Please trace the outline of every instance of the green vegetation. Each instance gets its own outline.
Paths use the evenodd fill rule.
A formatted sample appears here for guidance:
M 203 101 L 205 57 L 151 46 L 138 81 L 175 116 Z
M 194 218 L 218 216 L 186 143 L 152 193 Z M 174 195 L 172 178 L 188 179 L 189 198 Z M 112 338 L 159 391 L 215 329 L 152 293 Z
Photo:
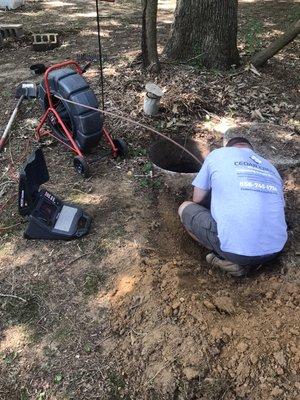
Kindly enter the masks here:
M 59 373 L 55 375 L 54 379 L 54 383 L 58 384 L 63 380 L 63 376 L 62 373 Z
M 39 393 L 37 397 L 37 400 L 45 400 L 46 398 L 46 393 L 47 392 L 43 391 Z
M 57 329 L 55 331 L 53 335 L 53 339 L 59 342 L 62 342 L 68 339 L 74 332 L 74 328 L 67 320 L 63 320 L 61 326 Z M 52 355 L 54 354 L 53 352 Z
M 21 297 L 27 302 L 23 302 L 17 299 L 12 298 L 1 300 L 1 310 L 4 315 L 8 325 L 20 324 L 25 323 L 31 323 L 35 321 L 40 318 L 39 305 L 39 300 L 37 296 L 33 293 L 26 293 L 25 295 L 21 293 Z
M 156 178 L 144 177 L 146 178 L 142 178 L 139 183 L 140 183 L 140 187 L 144 189 L 160 189 L 162 185 L 162 183 L 161 179 L 157 178 Z
M 10 352 L 6 354 L 3 354 L 2 352 L 2 358 L 6 365 L 9 365 L 13 363 L 17 357 L 17 352 L 13 351 Z
M 147 151 L 146 149 L 139 146 L 135 147 L 131 146 L 130 148 L 129 146 L 129 152 L 128 156 L 131 158 L 140 157 L 146 156 L 147 155 Z
M 287 18 L 291 23 L 298 21 L 300 18 L 300 6 L 295 4 L 294 6 L 291 6 L 290 11 Z
M 20 394 L 20 400 L 29 400 L 29 396 L 28 391 L 26 388 L 22 388 Z
M 242 28 L 241 31 L 241 35 L 245 43 L 245 48 L 246 52 L 251 54 L 253 53 L 261 47 L 261 35 L 263 31 L 263 24 L 261 21 L 254 18 L 250 18 L 247 22 Z
M 112 400 L 119 400 L 123 399 L 124 400 L 129 400 L 129 396 L 125 396 L 121 393 L 123 388 L 125 388 L 126 384 L 122 376 L 113 371 L 108 374 L 110 392 L 109 399 Z
M 157 177 L 153 177 L 152 172 L 152 163 L 150 162 L 145 162 L 142 168 L 142 172 L 144 175 L 137 180 L 139 180 L 139 184 L 142 189 L 158 189 L 161 187 L 162 183 L 161 179 Z
M 84 277 L 83 290 L 84 294 L 88 296 L 93 295 L 97 293 L 99 289 L 99 286 L 104 284 L 106 277 L 102 271 L 95 270 L 93 271 L 89 271 Z

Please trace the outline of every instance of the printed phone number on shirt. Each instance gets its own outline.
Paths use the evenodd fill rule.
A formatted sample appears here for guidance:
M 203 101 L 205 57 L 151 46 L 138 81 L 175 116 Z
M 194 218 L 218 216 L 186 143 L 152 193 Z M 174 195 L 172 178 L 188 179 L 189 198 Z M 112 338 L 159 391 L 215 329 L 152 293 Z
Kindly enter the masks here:
M 270 185 L 256 182 L 242 181 L 240 182 L 240 186 L 241 188 L 256 189 L 260 189 L 272 192 L 278 192 L 278 190 L 274 185 Z

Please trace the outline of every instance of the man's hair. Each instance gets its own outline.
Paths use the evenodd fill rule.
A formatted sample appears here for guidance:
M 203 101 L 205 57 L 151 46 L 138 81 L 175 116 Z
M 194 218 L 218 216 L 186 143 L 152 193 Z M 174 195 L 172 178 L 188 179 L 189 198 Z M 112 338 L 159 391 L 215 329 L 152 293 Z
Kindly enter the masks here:
M 253 147 L 249 140 L 243 137 L 234 137 L 232 138 L 227 142 L 226 147 L 231 147 L 239 143 L 243 143 L 248 144 L 252 149 Z

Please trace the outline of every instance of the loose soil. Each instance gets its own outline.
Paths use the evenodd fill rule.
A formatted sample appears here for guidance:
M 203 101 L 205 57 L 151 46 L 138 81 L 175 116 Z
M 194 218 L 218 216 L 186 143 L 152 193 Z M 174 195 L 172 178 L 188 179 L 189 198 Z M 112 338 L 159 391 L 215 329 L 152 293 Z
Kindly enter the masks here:
M 93 166 L 91 178 L 83 180 L 73 171 L 71 155 L 52 139 L 42 140 L 51 179 L 46 187 L 66 200 L 80 205 L 93 216 L 92 232 L 81 240 L 68 242 L 30 241 L 22 239 L 26 222 L 18 215 L 16 202 L 18 171 L 28 154 L 39 145 L 34 140 L 34 130 L 41 112 L 36 104 L 27 102 L 23 104 L 6 150 L 1 156 L 0 187 L 0 398 L 4 400 L 162 399 L 169 400 L 299 399 L 300 388 L 299 305 L 299 271 L 297 243 L 297 191 L 299 116 L 297 85 L 299 81 L 299 41 L 295 41 L 257 73 L 245 68 L 224 73 L 204 70 L 194 59 L 191 64 L 179 65 L 163 59 L 163 72 L 157 77 L 142 71 L 136 57 L 139 53 L 140 19 L 138 3 L 125 1 L 114 5 L 102 2 L 106 91 L 106 105 L 108 109 L 146 123 L 173 137 L 194 137 L 203 143 L 203 153 L 222 145 L 224 131 L 231 128 L 249 135 L 260 151 L 277 165 L 285 182 L 286 210 L 290 238 L 280 259 L 244 279 L 236 280 L 209 268 L 205 260 L 207 252 L 187 236 L 177 216 L 177 208 L 191 193 L 190 183 L 173 185 L 152 173 L 146 154 L 147 147 L 155 138 L 146 131 L 117 119 L 107 118 L 106 124 L 115 137 L 124 137 L 131 147 L 127 160 L 109 158 Z M 20 42 L 6 41 L 0 55 L 1 105 L 0 124 L 4 126 L 14 103 L 13 96 L 15 85 L 29 76 L 29 65 L 38 62 L 52 63 L 71 58 L 83 61 L 97 58 L 97 36 L 93 1 L 27 1 L 23 8 L 9 12 L 0 11 L 0 23 L 18 23 L 21 19 L 27 36 Z M 299 16 L 299 6 L 293 1 L 262 1 L 253 3 L 240 1 L 240 21 L 239 46 L 245 65 L 252 46 L 263 47 Z M 152 119 L 142 114 L 144 84 L 150 79 L 166 89 L 160 115 Z M 53 51 L 37 54 L 30 49 L 30 33 L 55 31 L 61 35 L 61 46 Z M 159 38 L 161 50 L 166 40 L 172 19 L 172 8 L 168 2 L 160 2 Z M 100 99 L 98 66 L 95 61 L 86 76 Z

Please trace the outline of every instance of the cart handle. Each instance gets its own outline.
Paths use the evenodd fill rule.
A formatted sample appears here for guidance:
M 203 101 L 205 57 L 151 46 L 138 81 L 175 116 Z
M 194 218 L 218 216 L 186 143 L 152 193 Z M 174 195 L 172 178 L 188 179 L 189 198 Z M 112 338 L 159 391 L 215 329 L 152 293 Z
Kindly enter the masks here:
M 80 66 L 76 61 L 70 60 L 69 61 L 65 61 L 61 63 L 56 64 L 46 69 L 44 80 L 45 80 L 45 85 L 47 97 L 48 98 L 49 108 L 53 108 L 53 103 L 52 103 L 49 79 L 48 79 L 50 72 L 67 66 L 74 65 L 76 70 L 81 76 L 83 72 L 81 67 Z

